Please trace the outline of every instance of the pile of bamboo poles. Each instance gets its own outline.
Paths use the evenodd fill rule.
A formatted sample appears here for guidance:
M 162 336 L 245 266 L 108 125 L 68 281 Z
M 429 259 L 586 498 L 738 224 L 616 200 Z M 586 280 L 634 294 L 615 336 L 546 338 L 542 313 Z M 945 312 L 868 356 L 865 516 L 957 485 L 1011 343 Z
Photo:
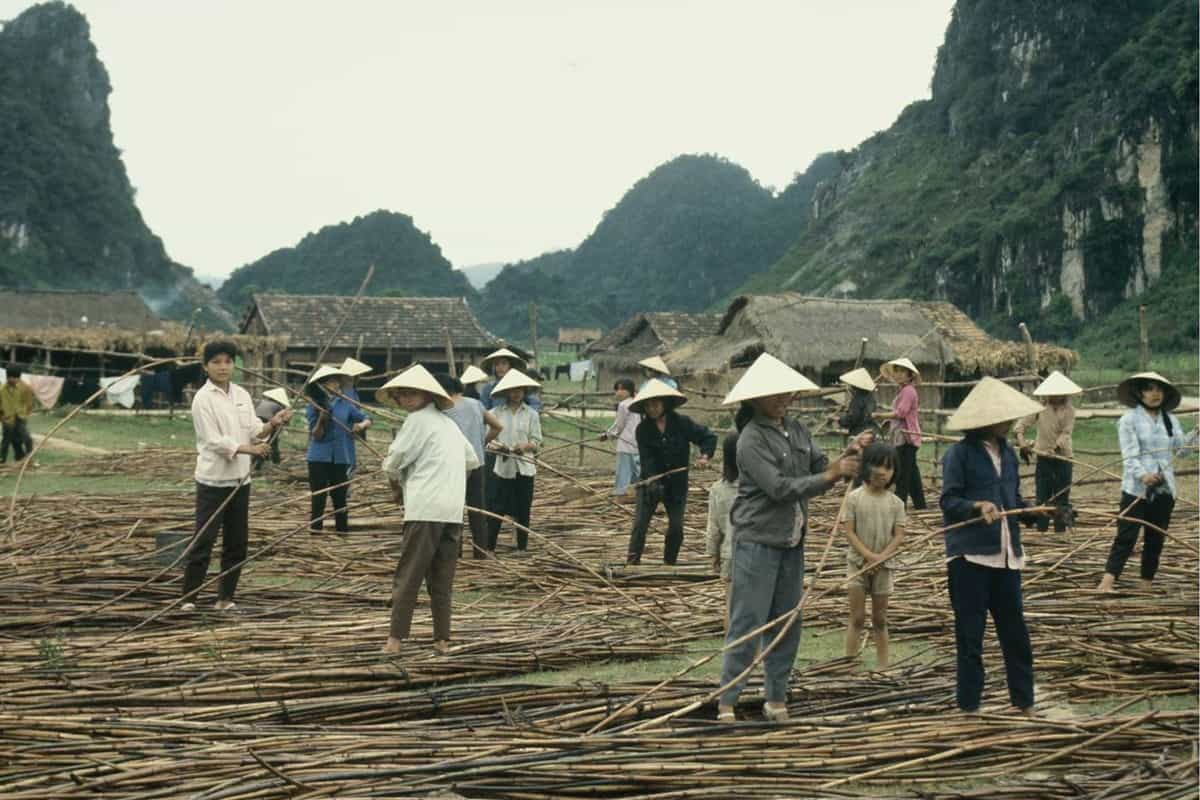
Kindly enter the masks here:
M 980 717 L 954 712 L 953 621 L 946 593 L 938 513 L 913 511 L 888 617 L 893 641 L 920 643 L 920 652 L 880 673 L 855 672 L 848 659 L 806 660 L 815 637 L 840 639 L 846 621 L 844 539 L 828 536 L 841 496 L 818 497 L 810 507 L 809 596 L 788 726 L 762 722 L 758 679 L 744 695 L 737 725 L 718 725 L 709 705 L 656 726 L 646 723 L 688 707 L 715 686 L 687 672 L 659 687 L 643 681 L 553 683 L 545 673 L 594 663 L 708 656 L 688 649 L 721 634 L 725 589 L 708 571 L 703 545 L 707 477 L 694 476 L 684 549 L 676 569 L 654 564 L 663 526 L 656 522 L 641 569 L 622 567 L 633 507 L 609 499 L 607 475 L 542 471 L 537 480 L 530 556 L 517 557 L 506 525 L 498 558 L 459 561 L 452 651 L 434 655 L 427 607 L 418 609 L 412 639 L 397 658 L 380 655 L 402 514 L 381 492 L 368 457 L 353 496 L 349 536 L 307 534 L 308 497 L 285 481 L 273 480 L 253 494 L 250 552 L 238 598 L 241 614 L 162 612 L 179 594 L 179 568 L 164 571 L 154 557 L 157 532 L 191 529 L 192 498 L 177 491 L 130 497 L 31 498 L 18 503 L 18 534 L 0 550 L 0 797 L 221 798 L 428 797 L 445 790 L 466 797 L 896 797 L 1112 798 L 1196 796 L 1196 709 L 1145 708 L 1173 697 L 1196 699 L 1200 664 L 1195 511 L 1180 506 L 1155 590 L 1094 594 L 1111 538 L 1113 509 L 1096 499 L 1079 498 L 1080 524 L 1067 534 L 1026 532 L 1025 606 L 1034 644 L 1041 716 L 1029 718 L 1007 709 L 999 652 L 991 638 L 984 647 L 990 678 Z M 117 463 L 152 480 L 172 466 L 173 456 L 148 452 Z

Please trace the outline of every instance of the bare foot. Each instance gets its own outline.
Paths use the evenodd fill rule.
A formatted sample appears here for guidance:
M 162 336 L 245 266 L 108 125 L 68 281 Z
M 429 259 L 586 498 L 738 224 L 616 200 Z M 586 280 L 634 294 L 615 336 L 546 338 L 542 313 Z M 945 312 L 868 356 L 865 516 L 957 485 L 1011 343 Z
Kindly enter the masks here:
M 236 608 L 236 603 L 231 600 L 218 600 L 214 605 L 214 609 L 218 611 L 229 611 Z
M 736 718 L 733 706 L 721 704 L 718 708 L 717 720 L 723 722 L 736 722 Z
M 1097 588 L 1097 591 L 1101 593 L 1109 593 L 1113 592 L 1116 578 L 1110 573 L 1105 573 L 1100 583 Z
M 1141 579 L 1141 588 L 1148 591 L 1153 589 L 1153 579 Z
M 389 636 L 387 642 L 382 650 L 383 654 L 394 655 L 399 654 L 401 649 L 401 640 Z
M 763 704 L 763 712 L 764 716 L 768 721 L 775 722 L 783 722 L 789 720 L 789 712 L 786 703 L 778 703 L 768 702 Z
M 450 648 L 450 644 L 449 640 L 435 640 L 433 644 L 434 650 L 440 655 L 445 655 L 449 653 Z

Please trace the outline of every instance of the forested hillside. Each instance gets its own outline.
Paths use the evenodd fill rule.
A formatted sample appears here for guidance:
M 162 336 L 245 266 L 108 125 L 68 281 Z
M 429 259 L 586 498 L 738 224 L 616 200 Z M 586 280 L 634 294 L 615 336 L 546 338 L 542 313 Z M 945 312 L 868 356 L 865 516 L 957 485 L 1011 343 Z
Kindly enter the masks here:
M 1117 355 L 1136 338 L 1136 304 L 1151 303 L 1156 350 L 1195 350 L 1197 341 L 1197 3 L 1193 0 L 1040 3 L 1011 0 L 959 0 L 936 61 L 932 99 L 909 105 L 892 127 L 839 157 L 840 169 L 816 188 L 808 230 L 770 270 L 752 278 L 744 288 L 753 291 L 791 290 L 852 297 L 908 296 L 948 298 L 999 334 L 1014 335 L 1017 322 L 1028 321 L 1034 334 Z
M 191 270 L 170 260 L 160 239 L 147 227 L 135 203 L 135 195 L 111 132 L 108 99 L 111 90 L 108 75 L 91 41 L 87 20 L 72 7 L 56 2 L 33 6 L 0 29 L 0 286 L 23 288 L 138 290 L 159 315 L 186 320 L 195 306 L 205 309 L 200 322 L 209 327 L 225 327 L 231 322 L 209 288 L 194 280 Z

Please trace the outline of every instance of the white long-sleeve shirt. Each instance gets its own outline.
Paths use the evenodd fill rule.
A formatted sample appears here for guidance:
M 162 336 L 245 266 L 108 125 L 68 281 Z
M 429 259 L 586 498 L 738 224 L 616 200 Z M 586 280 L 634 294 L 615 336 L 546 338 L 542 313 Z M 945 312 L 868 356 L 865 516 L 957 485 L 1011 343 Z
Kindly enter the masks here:
M 614 421 L 607 432 L 608 436 L 617 440 L 616 452 L 637 454 L 638 450 L 636 438 L 636 429 L 642 418 L 640 414 L 630 410 L 630 406 L 634 401 L 634 397 L 629 397 L 619 402 Z
M 269 426 L 256 416 L 253 402 L 248 392 L 240 386 L 231 383 L 227 392 L 208 380 L 194 396 L 191 409 L 196 438 L 197 456 L 195 479 L 198 483 L 220 487 L 236 486 L 240 481 L 248 484 L 252 457 L 237 452 L 239 446 L 251 444 L 268 430 Z
M 494 441 L 504 445 L 513 446 L 531 443 L 540 446 L 543 438 L 538 412 L 524 403 L 520 404 L 515 414 L 507 403 L 493 408 L 492 412 L 503 426 L 501 433 Z M 531 457 L 534 453 L 524 453 L 519 457 L 501 454 L 497 455 L 494 472 L 500 478 L 511 479 L 519 475 L 528 477 L 536 474 L 536 466 Z
M 480 466 L 474 447 L 465 437 L 454 420 L 431 404 L 408 415 L 382 463 L 382 469 L 389 477 L 402 485 L 404 494 L 404 518 L 406 522 L 413 521 L 462 523 L 465 501 L 467 472 Z

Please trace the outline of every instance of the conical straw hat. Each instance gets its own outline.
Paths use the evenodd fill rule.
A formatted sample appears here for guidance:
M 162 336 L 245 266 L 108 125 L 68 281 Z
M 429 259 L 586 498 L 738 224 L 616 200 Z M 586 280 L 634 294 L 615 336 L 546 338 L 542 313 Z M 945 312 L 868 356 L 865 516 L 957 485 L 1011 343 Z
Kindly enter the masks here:
M 468 385 L 488 380 L 488 375 L 481 369 L 473 365 L 468 365 L 459 380 L 464 385 Z
M 910 359 L 906 357 L 902 357 L 885 363 L 882 367 L 880 371 L 882 375 L 890 380 L 894 380 L 893 373 L 895 367 L 904 367 L 913 373 L 913 383 L 921 383 L 921 377 L 920 372 Z
M 355 377 L 371 373 L 372 369 L 369 365 L 348 356 L 343 362 L 340 369 L 348 376 Z
M 1124 404 L 1131 407 L 1138 405 L 1138 396 L 1133 387 L 1134 382 L 1141 380 L 1150 380 L 1158 383 L 1163 387 L 1164 398 L 1160 408 L 1166 411 L 1171 411 L 1179 406 L 1181 399 L 1181 392 L 1167 379 L 1158 373 L 1151 371 L 1133 374 L 1118 384 L 1117 391 L 1118 399 Z
M 407 369 L 384 384 L 375 394 L 378 399 L 397 404 L 395 393 L 402 389 L 410 389 L 424 391 L 444 400 L 450 400 L 449 396 L 429 371 L 420 364 L 414 364 Z
M 876 390 L 876 383 L 872 378 L 868 370 L 864 368 L 857 368 L 840 376 L 838 380 L 852 387 L 864 390 L 870 392 Z
M 664 360 L 658 356 L 652 356 L 641 360 L 637 363 L 641 366 L 664 375 L 672 375 Z
M 532 379 L 516 368 L 512 368 L 492 389 L 493 395 L 507 391 L 511 389 L 522 388 L 528 389 L 533 388 L 539 388 L 540 384 Z
M 984 377 L 971 391 L 947 421 L 946 427 L 951 430 L 964 431 L 982 428 L 1040 413 L 1045 407 L 993 377 Z
M 819 391 L 819 387 L 799 372 L 768 353 L 762 353 L 736 383 L 722 402 L 726 405 L 730 405 L 754 398 L 791 393 Z
M 1055 370 L 1031 393 L 1035 396 L 1068 396 L 1082 393 L 1083 389 L 1060 371 Z
M 498 358 L 504 358 L 508 359 L 513 367 L 524 371 L 527 367 L 525 359 L 509 349 L 503 347 L 489 354 L 482 360 L 480 365 L 483 370 L 489 370 L 492 361 Z
M 648 380 L 630 404 L 629 409 L 636 413 L 643 413 L 643 403 L 649 399 L 661 399 L 668 410 L 686 404 L 686 398 L 681 392 L 657 378 Z
M 291 408 L 290 400 L 287 391 L 282 388 L 275 388 L 265 391 L 263 394 L 264 397 L 273 401 L 285 408 Z
M 339 366 L 329 365 L 320 365 L 317 369 L 309 378 L 305 384 L 310 384 L 321 381 L 331 376 L 346 377 L 347 373 Z

